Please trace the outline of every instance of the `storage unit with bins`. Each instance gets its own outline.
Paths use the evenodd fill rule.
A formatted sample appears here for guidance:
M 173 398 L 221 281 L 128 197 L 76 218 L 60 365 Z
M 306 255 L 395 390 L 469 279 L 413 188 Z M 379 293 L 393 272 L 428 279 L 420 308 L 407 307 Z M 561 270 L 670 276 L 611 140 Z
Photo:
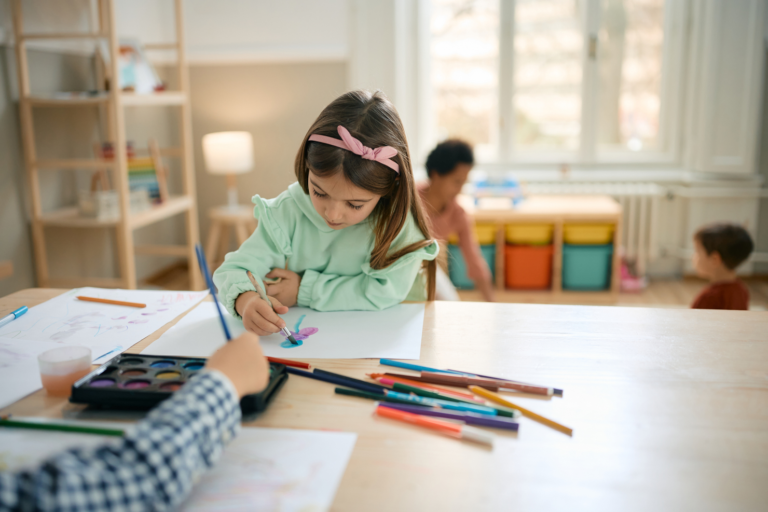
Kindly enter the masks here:
M 618 241 L 620 236 L 622 214 L 620 205 L 609 196 L 531 196 L 512 210 L 504 202 L 485 201 L 477 208 L 469 197 L 460 197 L 460 202 L 476 224 L 476 232 L 481 249 L 493 272 L 499 301 L 550 303 L 548 302 L 613 303 L 617 299 L 619 287 Z M 448 245 L 449 276 L 459 289 L 472 289 L 474 284 L 466 278 L 466 270 L 458 246 Z M 474 299 L 479 292 L 462 291 L 463 298 Z M 449 243 L 458 241 L 454 238 Z

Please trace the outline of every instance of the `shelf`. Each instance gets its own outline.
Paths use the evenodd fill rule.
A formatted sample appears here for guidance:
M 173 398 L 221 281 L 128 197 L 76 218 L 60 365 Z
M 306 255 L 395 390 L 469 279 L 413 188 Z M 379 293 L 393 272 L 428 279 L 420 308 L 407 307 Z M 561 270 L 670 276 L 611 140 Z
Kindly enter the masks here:
M 21 40 L 34 40 L 79 39 L 101 39 L 110 37 L 108 33 L 92 32 L 94 33 L 41 33 L 33 34 L 35 33 L 22 34 L 20 37 Z
M 33 163 L 32 166 L 41 169 L 91 169 L 95 170 L 112 168 L 117 164 L 112 160 L 82 159 L 53 159 L 51 160 L 39 160 Z
M 193 205 L 193 199 L 189 196 L 177 196 L 169 198 L 166 202 L 136 214 L 132 214 L 130 218 L 130 225 L 131 229 L 137 229 L 172 216 L 190 209 Z
M 181 105 L 186 102 L 187 98 L 185 93 L 177 91 L 162 91 L 148 94 L 124 93 L 120 93 L 120 102 L 125 106 L 158 105 Z
M 100 220 L 95 218 L 80 216 L 78 207 L 68 207 L 43 214 L 40 218 L 40 222 L 46 226 L 86 228 L 110 227 L 119 224 L 119 218 L 105 219 Z M 179 196 L 171 198 L 166 202 L 130 216 L 130 229 L 137 229 L 188 210 L 193 204 L 192 198 L 188 196 Z
M 46 226 L 72 227 L 85 228 L 108 227 L 116 225 L 120 219 L 111 219 L 101 220 L 94 218 L 82 216 L 80 215 L 78 207 L 68 207 L 43 214 L 39 219 L 42 224 Z
M 109 103 L 109 94 L 105 93 L 96 96 L 88 97 L 70 97 L 72 98 L 49 96 L 28 96 L 21 99 L 27 102 L 34 107 L 64 107 L 91 106 Z

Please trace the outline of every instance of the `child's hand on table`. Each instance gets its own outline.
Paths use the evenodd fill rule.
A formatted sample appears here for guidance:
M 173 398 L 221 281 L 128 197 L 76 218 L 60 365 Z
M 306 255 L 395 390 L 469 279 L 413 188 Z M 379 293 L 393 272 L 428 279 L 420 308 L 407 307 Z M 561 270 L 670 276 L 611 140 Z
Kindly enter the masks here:
M 259 343 L 259 337 L 251 333 L 245 333 L 233 339 L 215 352 L 207 361 L 206 368 L 218 370 L 229 378 L 241 398 L 245 395 L 259 392 L 265 388 L 269 380 L 269 364 L 263 353 Z
M 266 283 L 266 292 L 268 296 L 277 298 L 283 306 L 291 307 L 296 305 L 301 278 L 298 274 L 287 269 L 275 268 L 265 276 L 270 279 L 279 278 L 280 280 L 275 283 Z
M 235 308 L 238 313 L 242 317 L 244 326 L 246 330 L 260 335 L 267 335 L 279 332 L 281 328 L 285 327 L 285 322 L 277 315 L 288 313 L 288 307 L 284 306 L 280 300 L 272 296 L 269 297 L 275 310 L 255 292 L 250 291 L 240 294 L 235 303 Z

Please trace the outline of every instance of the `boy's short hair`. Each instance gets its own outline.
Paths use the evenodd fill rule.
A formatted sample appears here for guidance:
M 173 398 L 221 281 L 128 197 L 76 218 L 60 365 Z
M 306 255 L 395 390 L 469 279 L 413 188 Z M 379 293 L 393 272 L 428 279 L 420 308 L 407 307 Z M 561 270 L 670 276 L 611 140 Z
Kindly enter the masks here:
M 472 147 L 468 143 L 458 139 L 450 139 L 438 144 L 430 153 L 426 161 L 426 168 L 429 176 L 433 171 L 442 176 L 443 176 L 451 173 L 458 163 L 464 163 L 474 165 L 474 159 Z
M 705 226 L 699 229 L 694 235 L 694 239 L 700 242 L 702 246 L 708 255 L 717 252 L 720 256 L 724 266 L 730 270 L 734 270 L 749 257 L 754 248 L 753 242 L 747 231 L 742 227 L 736 224 L 720 223 Z

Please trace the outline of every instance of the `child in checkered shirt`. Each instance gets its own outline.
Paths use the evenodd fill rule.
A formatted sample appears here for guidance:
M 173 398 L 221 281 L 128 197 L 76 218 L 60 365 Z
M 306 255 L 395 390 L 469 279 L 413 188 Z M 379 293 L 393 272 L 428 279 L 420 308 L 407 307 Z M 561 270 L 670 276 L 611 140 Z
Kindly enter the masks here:
M 207 362 L 206 369 L 153 411 L 117 444 L 88 449 L 71 449 L 49 459 L 36 468 L 14 472 L 0 472 L 0 510 L 117 510 L 140 511 L 173 509 L 182 502 L 199 476 L 219 458 L 226 443 L 238 433 L 241 417 L 239 402 L 241 397 L 264 389 L 268 381 L 269 365 L 262 352 L 256 334 L 245 333 L 218 350 Z

